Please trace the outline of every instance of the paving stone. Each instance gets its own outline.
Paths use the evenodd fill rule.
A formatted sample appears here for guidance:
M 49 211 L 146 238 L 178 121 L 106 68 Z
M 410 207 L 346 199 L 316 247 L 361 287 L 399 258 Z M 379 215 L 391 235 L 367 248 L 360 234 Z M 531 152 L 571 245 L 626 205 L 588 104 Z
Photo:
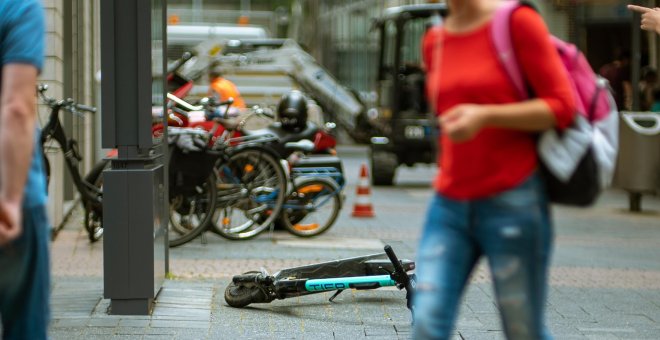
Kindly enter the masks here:
M 146 326 L 123 326 L 120 324 L 121 325 L 116 328 L 115 329 L 115 334 L 120 335 L 141 335 L 145 334 L 146 330 Z
M 614 334 L 608 333 L 600 333 L 596 334 L 586 334 L 587 339 L 594 340 L 618 340 L 623 339 Z
M 476 340 L 505 340 L 504 333 L 501 331 L 488 331 L 466 330 L 459 330 L 460 337 L 463 339 Z
M 151 321 L 148 319 L 120 319 L 118 325 L 120 327 L 124 327 L 131 328 L 133 327 L 140 328 L 148 327 Z
M 65 319 L 60 319 L 56 322 L 54 323 L 54 327 L 59 328 L 65 328 L 84 327 L 88 326 L 90 322 L 90 318 L 63 318 Z
M 142 338 L 142 340 L 158 340 L 175 339 L 174 335 L 168 334 L 145 334 Z
M 92 318 L 89 322 L 88 326 L 93 327 L 115 327 L 119 325 L 120 319 L 116 319 L 100 318 L 102 319 L 96 318 Z
M 100 338 L 105 337 L 109 337 L 115 335 L 116 335 L 116 330 L 115 328 L 105 327 L 89 327 L 83 330 L 83 335 L 87 335 L 85 336 Z
M 82 329 L 77 332 L 70 329 L 51 329 L 49 332 L 49 337 L 55 340 L 61 339 L 72 340 L 84 340 L 89 339 L 89 336 L 82 334 Z
M 361 339 L 366 337 L 365 333 L 363 329 L 335 329 L 333 332 L 335 339 Z
M 374 187 L 372 198 L 377 217 L 370 219 L 355 219 L 350 216 L 359 169 L 367 150 L 358 148 L 345 157 L 347 179 L 345 207 L 334 226 L 324 235 L 310 240 L 299 239 L 280 231 L 244 242 L 229 241 L 207 232 L 207 244 L 196 241 L 170 250 L 171 266 L 175 279 L 166 281 L 157 298 L 153 315 L 143 316 L 107 315 L 110 300 L 103 299 L 102 242 L 90 245 L 80 227 L 83 216 L 79 208 L 53 243 L 52 325 L 50 334 L 53 339 L 122 338 L 173 339 L 412 339 L 411 316 L 405 305 L 405 293 L 394 289 L 343 292 L 333 303 L 328 302 L 330 292 L 253 305 L 240 309 L 228 307 L 222 297 L 232 275 L 264 267 L 272 273 L 283 268 L 378 252 L 376 245 L 391 244 L 401 258 L 414 259 L 428 201 L 431 196 L 430 181 L 435 170 L 421 167 L 399 169 L 400 185 L 392 187 Z M 553 213 L 556 224 L 556 244 L 553 255 L 546 317 L 549 328 L 557 339 L 660 339 L 660 235 L 660 198 L 645 197 L 644 206 L 648 213 L 632 214 L 621 210 L 628 204 L 625 193 L 609 189 L 592 209 L 556 207 Z M 488 268 L 484 261 L 480 261 L 462 298 L 454 339 L 504 339 Z
M 150 327 L 155 328 L 190 328 L 205 329 L 209 328 L 209 322 L 197 321 L 167 320 L 163 320 L 155 319 L 150 322 Z
M 165 336 L 169 335 L 173 336 L 177 334 L 177 329 L 173 328 L 157 327 L 148 327 L 145 332 L 144 334 L 147 335 L 156 335 Z

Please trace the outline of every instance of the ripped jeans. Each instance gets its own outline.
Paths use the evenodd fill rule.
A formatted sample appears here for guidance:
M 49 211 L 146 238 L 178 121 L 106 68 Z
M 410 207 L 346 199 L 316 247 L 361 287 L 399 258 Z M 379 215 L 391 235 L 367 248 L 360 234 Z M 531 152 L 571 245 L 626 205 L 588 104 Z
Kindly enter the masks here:
M 547 199 L 542 182 L 538 175 L 534 174 L 517 187 L 488 198 L 468 201 L 458 201 L 449 199 L 437 194 L 431 201 L 417 256 L 417 290 L 414 298 L 415 316 L 413 330 L 415 339 L 450 339 L 461 297 L 471 272 L 482 255 L 487 258 L 491 272 L 504 331 L 508 339 L 551 339 L 544 325 L 544 309 L 547 287 L 547 275 L 553 235 Z

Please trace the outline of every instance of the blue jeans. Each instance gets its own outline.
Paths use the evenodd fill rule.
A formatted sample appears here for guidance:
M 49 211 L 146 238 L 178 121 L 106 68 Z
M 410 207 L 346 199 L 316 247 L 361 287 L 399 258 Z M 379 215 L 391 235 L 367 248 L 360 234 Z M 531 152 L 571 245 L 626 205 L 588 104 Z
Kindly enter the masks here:
M 482 255 L 487 258 L 491 272 L 498 304 L 505 334 L 508 339 L 550 339 L 544 325 L 544 309 L 547 287 L 547 275 L 553 235 L 547 199 L 542 182 L 536 173 L 517 187 L 485 199 L 459 201 L 436 195 L 431 202 L 417 257 L 417 288 L 414 300 L 414 339 L 450 339 L 461 297 L 471 272 Z
M 17 240 L 6 246 L 0 248 L 0 315 L 2 322 L 3 339 L 46 339 L 49 317 L 49 301 L 50 279 L 48 247 L 49 239 L 49 226 L 46 214 L 46 207 L 40 206 L 23 209 L 23 231 Z

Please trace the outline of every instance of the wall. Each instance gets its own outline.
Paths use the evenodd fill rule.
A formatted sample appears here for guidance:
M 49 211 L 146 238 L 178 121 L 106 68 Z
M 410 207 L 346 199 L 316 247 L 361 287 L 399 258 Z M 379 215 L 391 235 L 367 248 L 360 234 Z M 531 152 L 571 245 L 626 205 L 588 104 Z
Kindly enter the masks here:
M 96 90 L 97 86 L 93 76 L 100 67 L 98 49 L 98 12 L 99 0 L 44 0 L 43 4 L 46 21 L 46 53 L 44 67 L 38 80 L 49 85 L 48 96 L 59 99 L 70 97 L 80 103 L 97 105 Z M 77 193 L 64 165 L 63 156 L 56 142 L 50 142 L 45 148 L 51 169 L 48 210 L 51 223 L 55 228 L 61 224 L 66 214 L 77 197 Z M 84 161 L 78 166 L 83 174 L 94 164 L 97 152 L 94 138 L 96 130 L 94 122 L 96 117 L 90 115 L 80 119 L 62 111 L 61 120 L 69 137 L 77 140 Z M 39 117 L 42 125 L 47 122 L 49 110 L 42 103 L 39 107 Z
M 48 95 L 52 97 L 59 98 L 63 97 L 63 86 L 64 81 L 63 76 L 64 59 L 63 44 L 63 0 L 47 0 L 43 2 L 46 20 L 46 53 L 44 67 L 39 78 L 39 80 L 49 85 Z M 62 221 L 63 215 L 63 208 L 64 182 L 63 171 L 58 169 L 63 169 L 63 158 L 58 146 L 52 143 L 44 148 L 52 170 L 49 186 L 49 193 L 48 212 L 52 225 L 57 225 Z M 46 105 L 39 104 L 39 117 L 42 125 L 47 122 L 48 112 Z

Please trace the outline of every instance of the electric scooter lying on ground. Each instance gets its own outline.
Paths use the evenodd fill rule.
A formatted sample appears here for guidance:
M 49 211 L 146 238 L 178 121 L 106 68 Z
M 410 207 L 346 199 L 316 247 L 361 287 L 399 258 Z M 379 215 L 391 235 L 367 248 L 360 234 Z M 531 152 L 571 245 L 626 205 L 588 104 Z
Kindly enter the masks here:
M 369 255 L 338 260 L 303 266 L 283 269 L 272 275 L 268 275 L 265 271 L 252 271 L 239 275 L 234 276 L 225 291 L 225 300 L 229 306 L 239 308 L 244 307 L 252 303 L 269 303 L 274 300 L 330 291 L 336 291 L 329 300 L 333 301 L 344 289 L 366 290 L 389 286 L 395 286 L 399 289 L 405 289 L 408 308 L 412 310 L 412 297 L 415 286 L 415 273 L 407 273 L 415 269 L 415 262 L 408 260 L 399 260 L 390 246 L 386 245 L 383 253 Z

